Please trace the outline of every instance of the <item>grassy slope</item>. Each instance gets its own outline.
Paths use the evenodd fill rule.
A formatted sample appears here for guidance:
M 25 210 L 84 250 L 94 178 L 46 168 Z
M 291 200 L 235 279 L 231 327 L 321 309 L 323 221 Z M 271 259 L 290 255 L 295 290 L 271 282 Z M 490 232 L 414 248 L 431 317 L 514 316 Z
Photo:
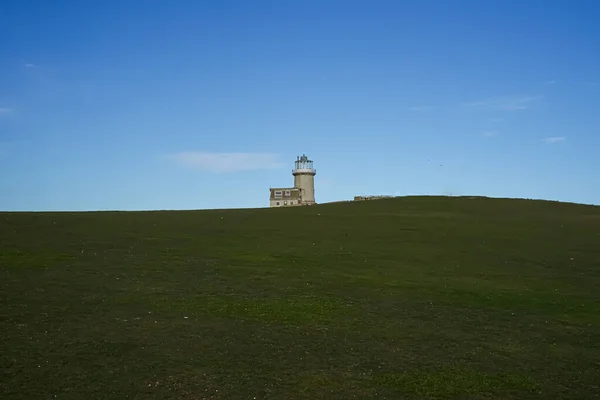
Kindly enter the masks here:
M 420 197 L 286 209 L 118 213 L 0 213 L 0 399 L 162 398 L 175 399 L 296 398 L 300 399 L 367 398 L 595 398 L 600 391 L 600 207 L 518 200 Z

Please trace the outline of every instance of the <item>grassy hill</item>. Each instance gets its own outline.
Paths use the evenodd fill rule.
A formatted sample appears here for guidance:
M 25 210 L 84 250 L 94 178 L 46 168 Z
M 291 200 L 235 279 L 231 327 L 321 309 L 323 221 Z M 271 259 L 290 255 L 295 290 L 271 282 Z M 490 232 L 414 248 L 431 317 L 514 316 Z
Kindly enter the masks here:
M 4 399 L 252 399 L 449 398 L 580 399 L 597 398 L 600 392 L 600 207 L 537 201 L 476 198 L 409 197 L 405 198 L 282 209 L 149 212 L 50 213 L 0 213 L 0 397 Z

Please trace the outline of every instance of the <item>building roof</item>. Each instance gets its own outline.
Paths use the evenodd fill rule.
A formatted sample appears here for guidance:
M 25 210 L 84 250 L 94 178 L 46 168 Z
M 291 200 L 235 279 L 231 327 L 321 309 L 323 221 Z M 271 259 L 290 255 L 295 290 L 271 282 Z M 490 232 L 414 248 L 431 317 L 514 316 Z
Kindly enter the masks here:
M 270 200 L 295 200 L 300 199 L 301 196 L 301 192 L 299 188 L 271 188 L 270 191 Z M 281 196 L 279 196 L 275 197 L 275 192 L 281 192 Z M 286 192 L 289 192 L 289 195 L 286 195 Z

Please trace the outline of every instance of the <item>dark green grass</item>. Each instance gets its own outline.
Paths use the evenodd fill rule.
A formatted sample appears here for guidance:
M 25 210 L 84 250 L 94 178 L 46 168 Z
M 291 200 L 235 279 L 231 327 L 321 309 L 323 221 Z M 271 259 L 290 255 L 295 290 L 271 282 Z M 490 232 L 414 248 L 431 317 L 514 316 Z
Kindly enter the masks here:
M 413 197 L 286 209 L 165 212 L 44 213 L 0 213 L 0 399 L 148 399 L 342 399 L 351 398 L 588 399 L 600 396 L 600 207 L 534 201 L 475 198 Z

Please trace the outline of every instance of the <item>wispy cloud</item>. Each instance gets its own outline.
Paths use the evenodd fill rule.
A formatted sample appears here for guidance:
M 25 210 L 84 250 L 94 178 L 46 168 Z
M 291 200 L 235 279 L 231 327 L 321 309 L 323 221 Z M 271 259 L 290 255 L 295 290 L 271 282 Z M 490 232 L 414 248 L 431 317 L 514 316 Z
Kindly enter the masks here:
M 412 106 L 407 108 L 408 111 L 417 112 L 422 112 L 429 111 L 433 109 L 433 107 L 429 106 L 422 105 L 418 106 Z
M 181 152 L 169 155 L 168 158 L 180 165 L 187 168 L 216 173 L 227 173 L 252 170 L 279 168 L 284 165 L 278 159 L 277 155 L 269 153 L 220 153 L 198 152 L 191 151 L 187 152 Z
M 11 114 L 13 111 L 13 109 L 4 107 L 0 107 L 0 115 L 4 115 Z
M 564 137 L 549 137 L 542 139 L 542 141 L 547 144 L 553 144 L 565 141 L 567 139 Z
M 487 137 L 493 137 L 497 135 L 497 133 L 493 131 L 486 131 L 482 133 L 482 136 Z
M 462 104 L 465 109 L 472 110 L 482 109 L 485 110 L 510 111 L 519 111 L 531 108 L 536 102 L 540 100 L 540 96 L 501 96 L 503 97 L 490 98 L 478 101 L 468 102 Z
M 25 68 L 34 68 L 38 67 L 38 66 L 32 63 L 26 63 L 22 66 Z
M 549 80 L 547 81 L 546 82 L 545 80 L 544 85 L 553 85 L 557 83 L 557 81 L 555 80 Z

